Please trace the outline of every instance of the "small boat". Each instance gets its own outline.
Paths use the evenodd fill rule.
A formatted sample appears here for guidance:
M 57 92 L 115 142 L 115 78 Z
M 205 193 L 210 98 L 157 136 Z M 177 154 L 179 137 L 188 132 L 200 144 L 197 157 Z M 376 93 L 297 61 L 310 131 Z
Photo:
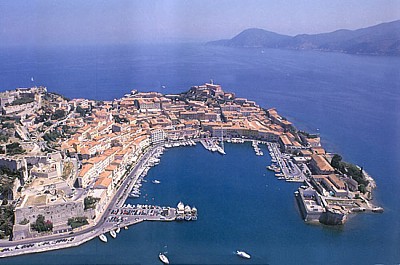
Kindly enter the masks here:
M 129 229 L 128 226 L 125 226 L 124 229 L 127 230 Z
M 99 235 L 99 238 L 102 242 L 107 243 L 107 238 L 104 234 L 100 234 L 102 235 Z
M 159 184 L 162 183 L 158 180 L 153 180 L 152 183 L 155 184 Z
M 162 263 L 167 264 L 169 264 L 169 261 L 167 257 L 163 253 L 159 253 L 159 259 L 160 259 Z
M 372 212 L 377 213 L 383 213 L 384 211 L 385 210 L 381 207 L 376 207 L 372 209 Z
M 117 234 L 120 233 L 121 230 L 119 226 L 115 231 Z
M 241 257 L 246 259 L 250 259 L 251 257 L 249 254 L 243 251 L 238 251 L 240 250 L 236 251 L 236 254 Z
M 115 231 L 113 230 L 112 230 L 109 232 L 112 237 L 115 238 L 117 237 L 115 236 L 117 236 Z

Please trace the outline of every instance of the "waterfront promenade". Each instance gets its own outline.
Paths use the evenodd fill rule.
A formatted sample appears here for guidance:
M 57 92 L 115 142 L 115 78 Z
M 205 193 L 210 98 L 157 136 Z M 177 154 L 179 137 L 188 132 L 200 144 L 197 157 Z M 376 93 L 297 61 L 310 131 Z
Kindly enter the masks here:
M 162 145 L 156 145 L 152 147 L 149 147 L 127 174 L 109 203 L 102 216 L 98 217 L 94 225 L 81 229 L 76 229 L 73 233 L 57 234 L 26 239 L 15 241 L 0 241 L 0 258 L 5 257 L 31 253 L 41 252 L 77 246 L 82 244 L 104 233 L 116 228 L 116 224 L 112 222 L 107 221 L 113 209 L 120 208 L 125 201 L 132 187 L 136 183 L 143 171 L 144 167 L 148 161 Z M 149 216 L 143 215 L 139 218 L 128 218 L 119 224 L 122 226 L 132 225 L 147 220 L 164 220 L 157 216 Z M 169 215 L 170 218 L 167 218 L 163 221 L 170 221 L 172 217 Z

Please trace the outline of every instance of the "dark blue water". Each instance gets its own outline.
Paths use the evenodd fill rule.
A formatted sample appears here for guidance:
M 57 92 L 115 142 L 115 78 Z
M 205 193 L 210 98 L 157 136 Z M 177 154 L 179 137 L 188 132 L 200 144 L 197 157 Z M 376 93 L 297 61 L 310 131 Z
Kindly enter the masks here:
M 95 240 L 77 248 L 1 260 L 6 264 L 24 263 L 85 264 L 130 263 L 157 264 L 157 253 L 167 245 L 171 262 L 185 264 L 222 264 L 245 263 L 231 253 L 238 248 L 244 248 L 254 256 L 248 263 L 291 264 L 394 264 L 400 262 L 400 208 L 399 204 L 400 168 L 400 58 L 357 56 L 329 53 L 270 50 L 244 50 L 187 45 L 137 46 L 125 47 L 99 47 L 51 48 L 36 50 L 9 49 L 0 51 L 0 85 L 3 90 L 30 85 L 30 77 L 34 75 L 35 83 L 47 86 L 49 90 L 59 92 L 71 97 L 87 97 L 97 99 L 112 99 L 121 96 L 131 89 L 150 90 L 172 93 L 185 90 L 192 85 L 202 84 L 211 78 L 239 96 L 254 99 L 264 107 L 276 107 L 300 128 L 320 133 L 328 150 L 342 153 L 346 160 L 360 164 L 375 177 L 378 185 L 375 198 L 386 208 L 383 215 L 360 214 L 340 228 L 306 225 L 299 217 L 293 196 L 296 185 L 277 181 L 264 169 L 270 158 L 255 156 L 249 145 L 227 145 L 227 156 L 212 155 L 200 147 L 169 150 L 162 159 L 161 164 L 149 172 L 149 179 L 156 178 L 162 181 L 161 185 L 146 184 L 144 188 L 149 203 L 175 205 L 180 200 L 196 206 L 200 211 L 199 221 L 187 223 L 143 223 L 121 233 L 117 239 L 105 244 Z

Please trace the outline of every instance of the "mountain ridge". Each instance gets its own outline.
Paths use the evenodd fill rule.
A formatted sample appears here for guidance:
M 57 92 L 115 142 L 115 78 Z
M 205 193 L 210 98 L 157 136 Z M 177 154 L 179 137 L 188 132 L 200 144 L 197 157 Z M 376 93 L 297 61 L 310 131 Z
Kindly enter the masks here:
M 332 52 L 340 52 L 352 54 L 377 55 L 396 56 L 400 56 L 400 20 L 387 22 L 368 27 L 353 30 L 343 29 L 339 29 L 331 32 L 315 34 L 300 34 L 293 36 L 285 35 L 257 28 L 250 28 L 244 30 L 232 38 L 208 42 L 207 45 L 214 45 L 231 47 L 250 48 L 273 48 L 303 50 L 316 50 Z

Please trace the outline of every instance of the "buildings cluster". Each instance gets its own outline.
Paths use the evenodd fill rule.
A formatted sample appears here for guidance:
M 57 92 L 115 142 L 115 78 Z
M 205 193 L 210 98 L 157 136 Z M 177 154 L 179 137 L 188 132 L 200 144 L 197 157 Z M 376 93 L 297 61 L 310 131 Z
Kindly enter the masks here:
M 24 136 L 20 138 L 34 146 L 30 151 L 22 156 L 11 157 L 6 155 L 0 156 L 0 165 L 15 170 L 19 170 L 23 176 L 14 192 L 16 200 L 14 234 L 15 239 L 30 237 L 37 235 L 30 226 L 40 214 L 53 223 L 53 232 L 65 232 L 71 229 L 67 224 L 68 219 L 78 217 L 99 218 L 108 205 L 130 167 L 138 160 L 148 147 L 164 143 L 205 137 L 228 138 L 248 138 L 279 143 L 283 152 L 296 154 L 299 159 L 309 163 L 316 173 L 313 179 L 318 187 L 332 189 L 338 197 L 345 194 L 344 183 L 334 175 L 334 171 L 325 158 L 325 152 L 320 144 L 319 138 L 298 134 L 289 121 L 279 115 L 275 109 L 264 110 L 253 101 L 237 97 L 232 93 L 224 92 L 221 87 L 211 82 L 200 86 L 195 86 L 185 93 L 174 95 L 165 95 L 155 92 L 138 92 L 134 90 L 120 98 L 112 101 L 96 101 L 85 99 L 68 100 L 59 95 L 48 93 L 45 88 L 18 89 L 1 93 L 0 99 L 3 115 L 21 117 L 18 127 Z M 12 105 L 13 101 L 26 97 L 34 100 L 20 100 L 21 106 Z M 45 135 L 53 132 L 54 139 L 44 141 Z M 353 183 L 347 183 L 346 189 L 357 185 Z M 62 116 L 55 118 L 51 118 L 61 111 Z

